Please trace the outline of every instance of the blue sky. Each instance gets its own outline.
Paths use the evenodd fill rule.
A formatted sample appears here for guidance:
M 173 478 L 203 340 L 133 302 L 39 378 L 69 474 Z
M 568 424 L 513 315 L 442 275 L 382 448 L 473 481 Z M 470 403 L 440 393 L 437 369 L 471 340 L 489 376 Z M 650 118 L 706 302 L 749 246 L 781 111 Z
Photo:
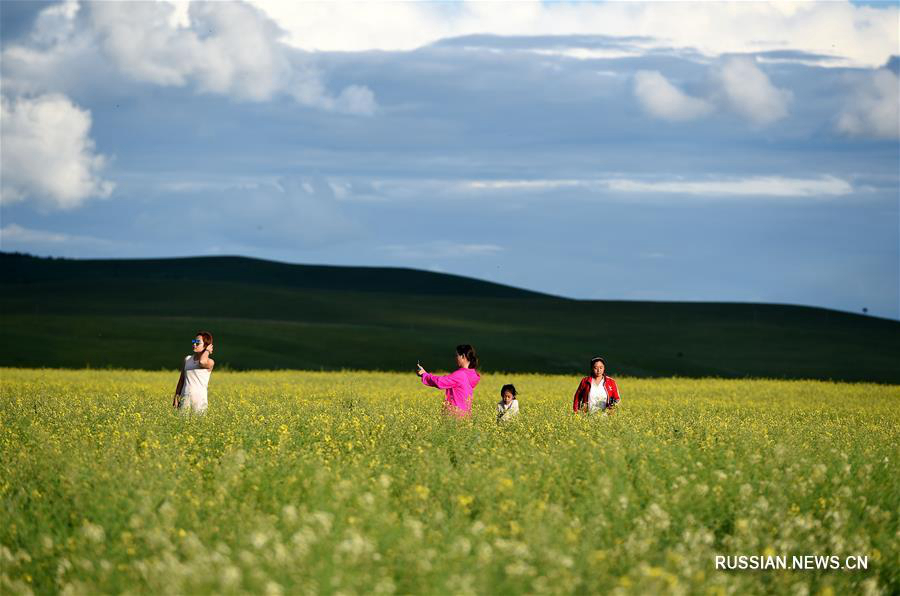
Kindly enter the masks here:
M 595 299 L 742 301 L 806 304 L 900 318 L 900 169 L 897 5 L 712 3 L 509 4 L 77 3 L 2 3 L 2 183 L 0 201 L 0 244 L 4 250 L 73 257 L 141 257 L 236 254 L 305 263 L 404 266 L 456 273 L 572 297 Z

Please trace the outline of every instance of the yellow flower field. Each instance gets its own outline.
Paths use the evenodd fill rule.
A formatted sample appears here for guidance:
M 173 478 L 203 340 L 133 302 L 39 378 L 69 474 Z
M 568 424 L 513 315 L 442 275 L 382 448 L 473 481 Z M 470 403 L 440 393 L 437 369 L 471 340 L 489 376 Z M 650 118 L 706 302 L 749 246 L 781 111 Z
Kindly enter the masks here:
M 171 372 L 2 370 L 0 417 L 0 594 L 190 593 L 446 593 L 887 594 L 900 592 L 900 390 L 897 386 L 758 380 L 618 379 L 624 400 L 617 416 L 584 418 L 570 412 L 578 376 L 486 375 L 475 392 L 475 415 L 467 422 L 440 416 L 441 392 L 422 386 L 413 373 L 213 372 L 206 416 L 178 416 L 169 405 L 177 375 Z M 867 557 L 867 569 L 716 570 L 715 556 L 805 556 Z M 521 392 L 519 420 L 499 427 L 494 422 L 499 386 L 513 381 Z

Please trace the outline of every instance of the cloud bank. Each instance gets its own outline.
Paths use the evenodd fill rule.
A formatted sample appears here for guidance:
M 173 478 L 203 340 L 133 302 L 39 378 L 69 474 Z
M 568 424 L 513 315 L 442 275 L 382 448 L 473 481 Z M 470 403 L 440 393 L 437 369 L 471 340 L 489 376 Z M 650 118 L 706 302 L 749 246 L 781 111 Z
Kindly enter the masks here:
M 707 56 L 777 50 L 792 50 L 832 57 L 830 65 L 872 67 L 881 65 L 898 48 L 898 8 L 894 6 L 875 8 L 843 2 L 810 3 L 802 2 L 754 2 L 636 3 L 614 2 L 592 3 L 545 3 L 538 0 L 514 2 L 411 3 L 285 2 L 277 0 L 252 0 L 255 4 L 287 32 L 286 43 L 308 51 L 412 50 L 445 38 L 485 33 L 508 36 L 535 35 L 627 35 L 644 38 L 646 49 L 693 49 Z

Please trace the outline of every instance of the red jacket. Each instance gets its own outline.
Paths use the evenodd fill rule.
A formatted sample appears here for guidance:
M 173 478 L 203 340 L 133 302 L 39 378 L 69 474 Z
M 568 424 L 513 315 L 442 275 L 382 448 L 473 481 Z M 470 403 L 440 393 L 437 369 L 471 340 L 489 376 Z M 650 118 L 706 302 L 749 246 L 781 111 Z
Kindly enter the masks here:
M 584 405 L 588 403 L 592 377 L 586 376 L 581 381 L 574 395 L 573 402 L 573 411 L 578 412 Z M 609 400 L 609 407 L 619 403 L 620 397 L 615 380 L 608 376 L 604 376 L 603 379 L 604 386 Z

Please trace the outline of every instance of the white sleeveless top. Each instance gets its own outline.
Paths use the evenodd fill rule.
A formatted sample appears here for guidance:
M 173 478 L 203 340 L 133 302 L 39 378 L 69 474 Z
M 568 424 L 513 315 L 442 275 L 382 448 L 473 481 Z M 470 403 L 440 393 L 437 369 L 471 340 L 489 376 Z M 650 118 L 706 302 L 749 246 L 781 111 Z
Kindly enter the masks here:
M 210 369 L 203 368 L 199 365 L 199 361 L 194 360 L 192 355 L 188 355 L 185 359 L 184 369 L 185 379 L 181 395 L 203 400 L 207 399 L 207 389 L 209 382 L 211 371 Z
M 590 412 L 592 413 L 596 411 L 605 409 L 607 405 L 608 397 L 603 378 L 601 377 L 600 381 L 595 383 L 594 379 L 591 379 L 591 388 L 589 394 L 589 402 L 588 407 Z

